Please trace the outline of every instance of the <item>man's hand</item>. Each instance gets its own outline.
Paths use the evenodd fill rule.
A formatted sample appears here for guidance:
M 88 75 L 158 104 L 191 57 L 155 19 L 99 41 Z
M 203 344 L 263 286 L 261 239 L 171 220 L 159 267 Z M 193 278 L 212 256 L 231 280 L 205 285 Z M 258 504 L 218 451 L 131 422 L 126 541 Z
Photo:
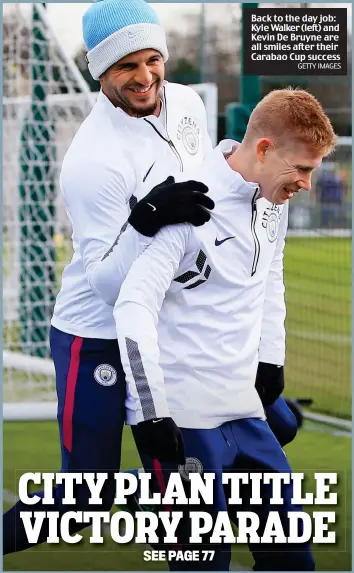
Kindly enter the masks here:
M 141 234 L 147 236 L 152 237 L 163 227 L 167 225 L 182 223 L 190 223 L 195 226 L 201 226 L 210 219 L 210 214 L 207 209 L 212 210 L 215 205 L 213 200 L 206 195 L 208 187 L 201 182 L 191 181 L 176 183 L 174 177 L 170 176 L 162 183 L 153 188 L 148 194 L 135 205 L 128 220 L 131 225 Z
M 268 406 L 274 403 L 284 390 L 284 367 L 260 362 L 258 367 L 255 386 L 262 401 L 263 406 Z
M 161 462 L 170 462 L 185 465 L 185 456 L 184 447 L 181 430 L 176 425 L 172 418 L 166 417 L 167 418 L 154 419 L 145 421 L 138 424 L 134 430 L 134 436 L 138 449 L 153 459 L 157 459 Z

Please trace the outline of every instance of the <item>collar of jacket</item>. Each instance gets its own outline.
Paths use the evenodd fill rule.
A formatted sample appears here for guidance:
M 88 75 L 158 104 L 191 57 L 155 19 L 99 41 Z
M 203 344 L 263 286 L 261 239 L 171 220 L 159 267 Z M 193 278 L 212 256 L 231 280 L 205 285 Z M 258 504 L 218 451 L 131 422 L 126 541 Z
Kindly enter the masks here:
M 210 154 L 206 159 L 206 163 L 208 166 L 208 170 L 217 181 L 234 194 L 245 199 L 252 199 L 260 188 L 258 183 L 245 181 L 239 172 L 234 171 L 229 165 L 225 157 L 231 150 L 234 146 L 238 147 L 239 143 L 231 139 L 227 139 L 221 141 L 215 149 Z

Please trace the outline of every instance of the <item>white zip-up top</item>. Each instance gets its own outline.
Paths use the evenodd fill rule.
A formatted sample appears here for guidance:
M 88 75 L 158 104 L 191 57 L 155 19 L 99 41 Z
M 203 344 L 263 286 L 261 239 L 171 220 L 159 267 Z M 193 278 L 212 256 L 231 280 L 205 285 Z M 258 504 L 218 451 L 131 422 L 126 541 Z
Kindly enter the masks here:
M 135 203 L 169 175 L 174 175 L 201 163 L 204 157 L 213 147 L 207 131 L 207 123 L 205 109 L 200 97 L 193 89 L 186 86 L 166 82 L 162 91 L 162 110 L 159 117 L 133 118 L 111 104 L 104 94 L 100 91 L 96 104 L 77 132 L 63 162 L 60 178 L 60 183 L 73 231 L 72 236 L 74 254 L 62 277 L 62 285 L 55 304 L 52 325 L 67 333 L 88 338 L 115 339 L 116 335 L 112 306 L 117 298 L 121 284 L 133 262 L 152 240 L 138 233 L 126 222 Z
M 285 309 L 282 259 L 287 222 L 288 206 L 275 205 L 260 196 L 257 184 L 247 182 L 229 167 L 223 155 L 227 141 L 216 148 L 205 163 L 189 177 L 205 182 L 216 204 L 211 220 L 200 228 L 183 225 L 162 229 L 131 267 L 114 308 L 120 352 L 128 386 L 127 409 L 127 423 L 135 424 L 147 419 L 172 416 L 178 426 L 188 428 L 214 428 L 227 421 L 248 417 L 264 418 L 264 410 L 254 385 L 259 360 L 280 365 L 285 361 Z

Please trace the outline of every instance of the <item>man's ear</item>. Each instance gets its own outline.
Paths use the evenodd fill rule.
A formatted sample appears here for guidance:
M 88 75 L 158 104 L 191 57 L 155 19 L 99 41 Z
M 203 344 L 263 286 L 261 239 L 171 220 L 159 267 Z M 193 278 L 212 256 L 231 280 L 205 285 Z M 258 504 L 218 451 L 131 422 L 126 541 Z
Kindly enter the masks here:
M 257 141 L 256 146 L 256 152 L 257 158 L 259 162 L 264 163 L 266 155 L 271 149 L 273 145 L 271 140 L 267 138 L 262 138 Z
M 106 73 L 107 69 L 106 71 L 102 73 L 98 80 L 100 84 L 101 88 L 102 87 L 106 76 Z

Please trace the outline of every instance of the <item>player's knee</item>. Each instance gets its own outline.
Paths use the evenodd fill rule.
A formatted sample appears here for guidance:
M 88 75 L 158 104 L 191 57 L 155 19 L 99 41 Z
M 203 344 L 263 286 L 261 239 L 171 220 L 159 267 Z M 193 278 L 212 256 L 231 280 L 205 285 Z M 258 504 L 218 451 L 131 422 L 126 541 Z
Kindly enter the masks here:
M 268 422 L 270 427 L 281 446 L 283 447 L 293 441 L 296 437 L 299 426 L 299 421 L 287 402 L 286 403 L 281 397 L 268 411 Z
M 279 432 L 279 437 L 277 436 L 278 440 L 282 447 L 288 444 L 294 440 L 297 434 L 298 428 L 298 423 L 293 413 L 289 410 L 286 417 L 283 422 L 281 429 Z

